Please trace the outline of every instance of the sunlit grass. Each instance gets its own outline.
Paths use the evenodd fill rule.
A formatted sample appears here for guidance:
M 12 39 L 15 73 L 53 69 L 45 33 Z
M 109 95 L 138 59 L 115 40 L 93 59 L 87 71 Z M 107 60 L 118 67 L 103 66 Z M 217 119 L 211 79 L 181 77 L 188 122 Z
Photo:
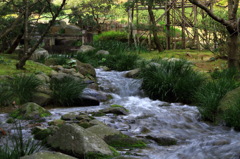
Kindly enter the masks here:
M 25 66 L 25 70 L 17 70 L 16 67 L 17 62 L 18 64 L 17 55 L 15 55 L 1 54 L 0 57 L 0 75 L 13 75 L 23 73 L 31 74 L 41 72 L 48 74 L 50 74 L 52 70 L 50 67 L 40 64 L 30 60 L 27 61 Z

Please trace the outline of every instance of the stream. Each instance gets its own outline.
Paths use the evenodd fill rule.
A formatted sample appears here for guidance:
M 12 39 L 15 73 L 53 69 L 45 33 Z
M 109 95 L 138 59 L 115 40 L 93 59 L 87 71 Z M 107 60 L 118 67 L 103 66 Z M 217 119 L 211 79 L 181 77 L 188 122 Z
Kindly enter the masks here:
M 144 159 L 226 159 L 240 159 L 240 133 L 223 126 L 216 126 L 200 121 L 200 115 L 196 106 L 190 106 L 177 103 L 169 103 L 157 100 L 152 100 L 144 96 L 142 91 L 140 90 L 141 80 L 128 78 L 123 77 L 126 72 L 106 71 L 96 69 L 99 84 L 101 90 L 109 94 L 114 98 L 109 101 L 103 102 L 98 106 L 88 107 L 66 108 L 51 109 L 50 111 L 53 115 L 46 120 L 50 120 L 59 119 L 61 115 L 71 112 L 87 111 L 86 112 L 96 111 L 103 108 L 109 107 L 109 105 L 116 104 L 124 106 L 125 108 L 129 110 L 129 114 L 122 116 L 115 116 L 110 114 L 102 117 L 97 117 L 97 119 L 114 128 L 119 130 L 128 135 L 140 138 L 145 138 L 145 136 L 151 136 L 177 139 L 177 144 L 172 146 L 159 146 L 155 141 L 149 140 L 148 148 L 132 150 L 126 150 L 133 157 Z M 0 114 L 0 121 L 3 121 L 6 115 L 4 114 Z

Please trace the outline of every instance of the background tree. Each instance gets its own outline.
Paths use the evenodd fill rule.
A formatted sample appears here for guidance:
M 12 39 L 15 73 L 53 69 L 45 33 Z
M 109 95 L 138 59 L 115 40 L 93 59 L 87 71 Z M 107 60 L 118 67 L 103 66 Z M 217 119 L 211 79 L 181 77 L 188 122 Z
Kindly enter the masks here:
M 228 0 L 228 6 L 227 4 L 228 10 L 228 19 L 225 19 L 216 15 L 208 6 L 204 5 L 201 1 L 197 0 L 189 0 L 191 3 L 199 7 L 205 11 L 210 17 L 221 24 L 226 27 L 228 34 L 229 39 L 228 42 L 228 67 L 234 67 L 238 69 L 240 69 L 240 55 L 238 47 L 238 43 L 239 27 L 240 22 L 238 18 L 237 17 L 238 8 L 239 4 L 239 0 Z

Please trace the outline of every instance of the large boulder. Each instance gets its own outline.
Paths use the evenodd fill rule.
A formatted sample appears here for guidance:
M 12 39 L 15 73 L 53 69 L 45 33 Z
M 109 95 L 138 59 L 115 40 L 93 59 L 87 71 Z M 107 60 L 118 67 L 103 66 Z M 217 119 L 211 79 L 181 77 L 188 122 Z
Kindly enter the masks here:
M 100 91 L 94 90 L 96 89 L 86 88 L 82 93 L 82 95 L 85 95 L 94 97 L 99 101 L 103 102 L 108 100 L 108 96 L 104 93 Z
M 44 83 L 46 83 L 50 82 L 50 77 L 44 73 L 40 73 L 36 75 L 37 78 Z
M 103 139 L 108 136 L 114 135 L 118 135 L 122 134 L 121 132 L 108 126 L 103 123 L 101 124 L 95 125 L 90 127 L 85 130 L 87 130 L 97 135 L 102 139 Z
M 79 53 L 84 53 L 95 50 L 95 48 L 89 45 L 82 45 L 78 51 L 76 52 Z
M 65 124 L 57 131 L 52 135 L 48 137 L 47 142 L 52 148 L 57 149 L 61 151 L 71 153 L 75 156 L 79 158 L 83 158 L 86 154 L 91 154 L 93 153 L 105 155 L 112 155 L 112 153 L 107 144 L 99 137 L 95 134 L 89 131 L 88 131 L 81 127 L 76 124 Z
M 48 94 L 43 93 L 39 92 L 35 93 L 34 93 L 32 98 L 32 102 L 33 102 L 39 105 L 44 106 L 48 104 L 51 100 L 51 96 Z
M 51 114 L 50 112 L 37 104 L 32 102 L 28 102 L 30 103 L 27 103 L 23 105 L 22 106 L 11 113 L 10 116 L 15 118 L 22 119 L 38 119 L 42 117 L 50 116 Z
M 233 106 L 235 105 L 237 97 L 238 98 L 240 98 L 240 87 L 239 87 L 235 89 L 226 93 L 222 99 L 220 100 L 218 108 L 219 113 L 222 113 L 229 109 Z
M 78 159 L 76 158 L 62 153 L 56 152 L 50 152 L 47 151 L 43 152 L 39 152 L 26 156 L 21 157 L 20 159 Z
M 76 70 L 80 72 L 81 74 L 85 76 L 90 75 L 94 77 L 96 77 L 96 72 L 93 66 L 89 64 L 80 62 L 79 60 L 76 60 Z
M 42 48 L 38 48 L 40 49 L 36 49 L 30 58 L 31 60 L 36 61 L 41 58 L 47 58 L 49 55 L 48 51 Z
M 110 108 L 106 108 L 101 110 L 100 111 L 107 114 L 110 113 L 118 115 L 125 115 L 129 114 L 127 109 L 123 107 L 108 107 Z

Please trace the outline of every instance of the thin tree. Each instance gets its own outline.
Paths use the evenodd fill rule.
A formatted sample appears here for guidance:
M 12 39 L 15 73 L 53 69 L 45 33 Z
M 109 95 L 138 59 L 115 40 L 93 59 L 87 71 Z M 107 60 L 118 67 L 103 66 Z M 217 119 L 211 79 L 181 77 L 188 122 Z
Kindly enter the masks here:
M 52 18 L 45 30 L 41 35 L 40 37 L 30 50 L 26 49 L 23 56 L 22 56 L 17 64 L 16 63 L 16 68 L 19 69 L 24 69 L 24 67 L 26 63 L 27 60 L 31 57 L 33 53 L 38 47 L 42 42 L 44 38 L 47 34 L 49 30 L 56 20 L 56 19 L 59 15 L 66 3 L 66 0 L 62 0 L 62 2 L 60 6 L 57 10 L 55 14 L 51 7 L 51 5 L 49 1 L 47 0 L 46 1 L 49 7 L 49 9 L 52 15 Z M 26 30 L 24 31 L 26 32 Z M 28 33 L 24 33 L 26 34 Z

